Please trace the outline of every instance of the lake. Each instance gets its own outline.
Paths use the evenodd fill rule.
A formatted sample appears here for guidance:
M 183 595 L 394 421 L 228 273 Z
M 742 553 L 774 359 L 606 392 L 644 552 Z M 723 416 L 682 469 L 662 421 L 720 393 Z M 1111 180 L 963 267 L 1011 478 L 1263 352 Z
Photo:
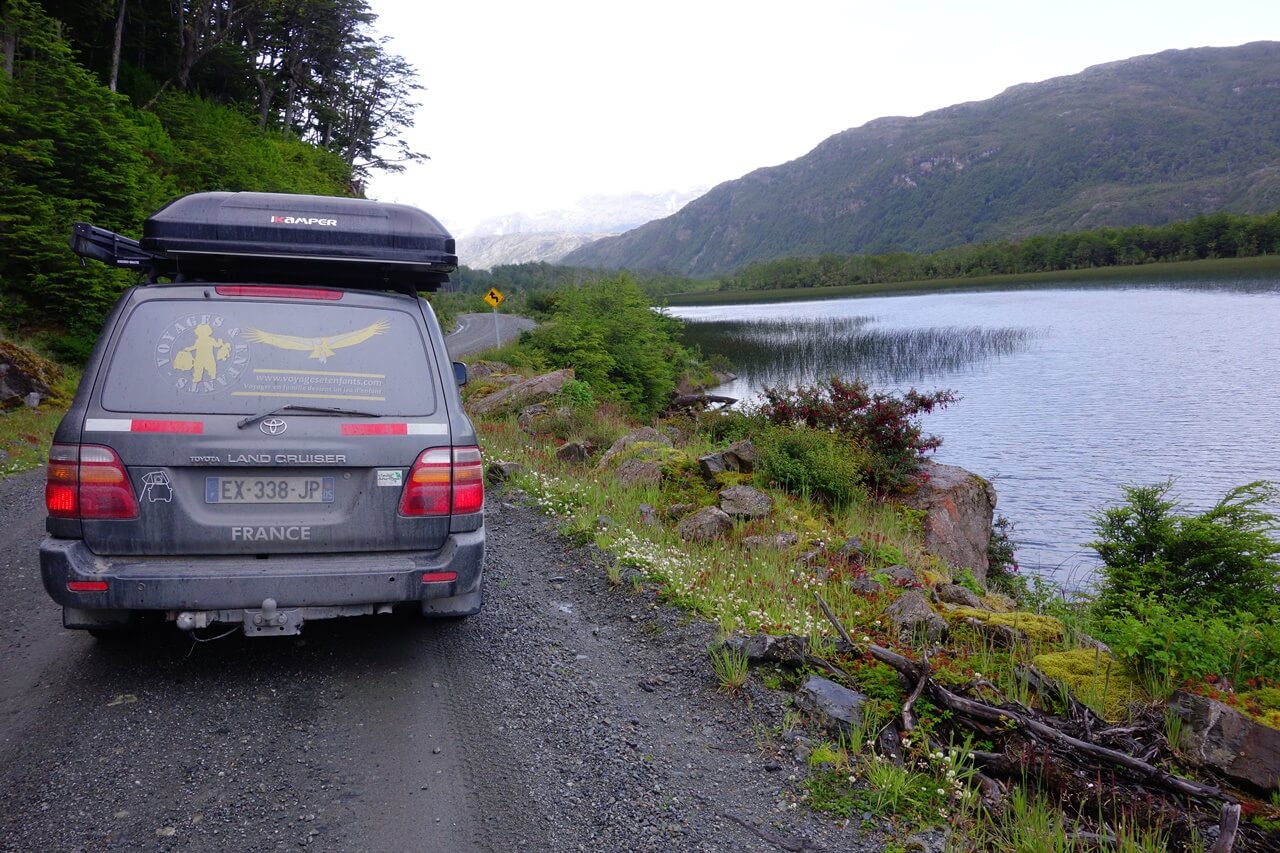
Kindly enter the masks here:
M 1020 565 L 1072 589 L 1087 583 L 1098 561 L 1086 544 L 1093 538 L 1091 514 L 1122 499 L 1121 485 L 1148 485 L 1174 479 L 1173 494 L 1188 512 L 1206 510 L 1233 487 L 1258 479 L 1280 479 L 1280 278 L 1210 282 L 1204 280 L 964 291 L 782 303 L 671 308 L 670 313 L 685 320 L 687 341 L 728 358 L 740 377 L 717 391 L 747 401 L 768 385 L 792 385 L 836 374 L 863 379 L 879 390 L 953 389 L 963 398 L 948 409 L 922 418 L 925 431 L 943 437 L 934 459 L 971 470 L 992 480 L 1000 497 L 997 512 L 1012 520 Z

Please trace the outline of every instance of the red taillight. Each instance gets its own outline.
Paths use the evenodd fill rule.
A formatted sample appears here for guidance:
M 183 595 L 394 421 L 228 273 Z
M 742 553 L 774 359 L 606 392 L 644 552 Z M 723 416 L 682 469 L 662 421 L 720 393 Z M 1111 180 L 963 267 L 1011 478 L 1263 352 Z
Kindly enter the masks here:
M 427 572 L 422 575 L 422 583 L 440 583 L 457 581 L 457 572 L 453 571 L 442 571 L 440 572 Z
M 104 581 L 68 581 L 67 586 L 68 590 L 74 592 L 104 592 L 108 590 L 108 582 Z
M 480 512 L 483 507 L 483 475 L 480 448 L 472 447 L 440 448 L 425 450 L 414 463 L 403 491 L 399 511 L 403 516 L 439 516 Z
M 51 517 L 91 519 L 131 519 L 138 517 L 138 506 L 122 462 L 113 450 L 104 446 L 54 444 L 50 450 L 46 490 L 46 507 Z
M 314 288 L 279 286 L 249 285 L 221 285 L 214 288 L 217 293 L 224 296 L 277 297 L 333 301 L 341 300 L 344 295 L 343 291 Z
M 454 449 L 454 482 L 452 508 L 453 514 L 465 514 L 479 512 L 483 509 L 484 495 L 482 458 L 479 447 L 459 447 Z

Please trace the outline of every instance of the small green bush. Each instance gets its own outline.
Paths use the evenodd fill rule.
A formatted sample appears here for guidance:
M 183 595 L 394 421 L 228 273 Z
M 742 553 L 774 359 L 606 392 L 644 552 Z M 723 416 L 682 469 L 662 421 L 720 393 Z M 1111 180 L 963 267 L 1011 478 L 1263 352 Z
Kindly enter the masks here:
M 1157 485 L 1125 488 L 1126 504 L 1098 512 L 1094 518 L 1097 540 L 1090 544 L 1103 560 L 1102 579 L 1095 606 L 1098 613 L 1125 612 L 1134 600 L 1151 597 L 1178 613 L 1262 613 L 1280 604 L 1280 541 L 1272 538 L 1277 528 L 1277 517 L 1261 507 L 1278 497 L 1275 485 L 1261 481 L 1234 488 L 1210 510 L 1198 515 L 1178 515 L 1176 503 L 1168 497 L 1173 484 L 1169 481 Z
M 827 430 L 804 427 L 770 427 L 756 435 L 760 456 L 757 473 L 766 485 L 776 484 L 795 494 L 822 500 L 834 506 L 843 506 L 866 496 L 862 478 L 867 466 L 866 453 L 844 436 Z
M 1181 612 L 1153 598 L 1132 600 L 1129 611 L 1110 613 L 1096 624 L 1098 633 L 1128 670 L 1141 679 L 1151 692 L 1158 695 L 1184 683 L 1204 681 L 1209 675 L 1224 678 L 1235 685 L 1254 678 L 1273 680 L 1280 677 L 1280 610 L 1260 618 L 1248 613 L 1219 615 Z
M 958 397 L 951 390 L 923 394 L 911 389 L 900 396 L 871 391 L 866 383 L 834 376 L 822 383 L 791 388 L 765 388 L 758 414 L 776 425 L 804 427 L 835 432 L 867 450 L 864 460 L 867 484 L 881 495 L 904 489 L 919 469 L 924 454 L 939 447 L 942 439 L 922 433 L 918 417 L 957 401 Z

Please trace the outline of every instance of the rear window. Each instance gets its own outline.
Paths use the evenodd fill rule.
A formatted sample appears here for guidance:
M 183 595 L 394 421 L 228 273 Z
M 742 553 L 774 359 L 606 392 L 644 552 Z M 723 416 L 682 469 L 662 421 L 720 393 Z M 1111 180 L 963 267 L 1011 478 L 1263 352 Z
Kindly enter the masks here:
M 110 360 L 102 395 L 102 407 L 111 411 L 143 413 L 248 414 L 291 403 L 352 409 L 380 415 L 427 416 L 436 411 L 436 392 L 420 326 L 411 313 L 397 309 L 316 303 L 221 300 L 217 301 L 159 300 L 142 303 L 129 314 Z

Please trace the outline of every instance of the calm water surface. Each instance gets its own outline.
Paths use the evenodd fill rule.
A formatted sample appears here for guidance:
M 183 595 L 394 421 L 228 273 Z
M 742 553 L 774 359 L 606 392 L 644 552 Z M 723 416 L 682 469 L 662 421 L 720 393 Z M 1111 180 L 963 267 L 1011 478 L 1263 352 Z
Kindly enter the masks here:
M 1188 510 L 1204 510 L 1234 486 L 1259 479 L 1280 479 L 1280 280 L 1216 283 L 1169 282 L 1155 285 L 942 293 L 760 305 L 672 308 L 671 313 L 686 320 L 689 340 L 731 359 L 740 378 L 719 392 L 747 399 L 767 385 L 796 384 L 837 373 L 860 377 L 882 390 L 951 388 L 963 397 L 959 404 L 923 419 L 926 430 L 944 438 L 935 458 L 991 478 L 1000 494 L 998 511 L 1014 521 L 1021 565 L 1075 588 L 1087 582 L 1097 561 L 1085 544 L 1092 538 L 1091 513 L 1121 500 L 1121 486 L 1175 480 L 1174 494 Z

